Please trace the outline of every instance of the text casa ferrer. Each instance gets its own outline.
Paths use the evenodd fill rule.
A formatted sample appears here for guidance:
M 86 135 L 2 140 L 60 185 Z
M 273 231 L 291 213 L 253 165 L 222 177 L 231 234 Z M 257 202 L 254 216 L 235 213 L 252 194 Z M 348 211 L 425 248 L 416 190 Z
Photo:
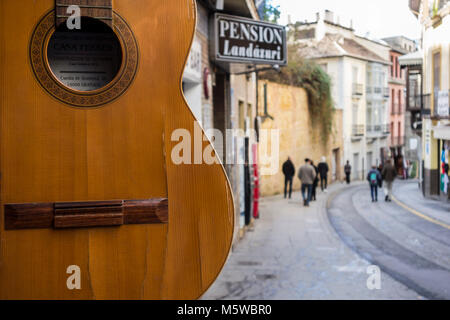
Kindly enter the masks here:
M 279 65 L 287 65 L 286 37 L 286 31 L 284 27 L 274 24 L 233 16 L 220 14 L 216 14 L 214 18 L 213 39 L 213 52 L 215 61 L 226 62 Z

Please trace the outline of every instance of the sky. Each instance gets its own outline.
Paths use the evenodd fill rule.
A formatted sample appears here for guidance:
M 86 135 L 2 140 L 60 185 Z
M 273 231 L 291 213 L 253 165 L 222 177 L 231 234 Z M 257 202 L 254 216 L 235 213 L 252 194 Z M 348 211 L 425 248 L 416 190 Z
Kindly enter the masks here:
M 281 17 L 279 23 L 284 25 L 288 23 L 288 15 L 290 15 L 292 22 L 299 21 L 316 21 L 316 12 L 322 12 L 326 9 L 334 12 L 335 19 L 339 16 L 340 23 L 346 26 L 350 26 L 350 20 L 353 20 L 353 26 L 357 34 L 362 35 L 369 33 L 369 38 L 376 38 L 380 39 L 386 37 L 402 35 L 414 40 L 420 38 L 420 29 L 418 21 L 413 14 L 409 11 L 408 0 L 272 0 L 273 5 L 280 5 Z

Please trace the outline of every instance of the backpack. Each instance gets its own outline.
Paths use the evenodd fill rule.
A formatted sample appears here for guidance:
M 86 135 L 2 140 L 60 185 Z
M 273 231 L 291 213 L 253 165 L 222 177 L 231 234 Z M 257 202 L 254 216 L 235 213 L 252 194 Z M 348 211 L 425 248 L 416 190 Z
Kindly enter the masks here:
M 370 181 L 371 185 L 377 185 L 378 183 L 378 179 L 377 174 L 376 172 L 372 172 L 371 174 L 370 172 Z

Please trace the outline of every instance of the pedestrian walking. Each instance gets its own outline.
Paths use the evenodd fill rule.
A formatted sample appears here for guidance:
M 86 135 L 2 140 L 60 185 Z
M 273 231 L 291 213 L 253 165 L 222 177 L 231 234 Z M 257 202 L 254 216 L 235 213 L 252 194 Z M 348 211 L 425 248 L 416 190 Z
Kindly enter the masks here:
M 377 169 L 379 172 L 381 176 L 383 170 L 383 166 L 380 162 L 380 164 Z M 383 186 L 383 179 L 380 179 L 378 183 L 378 187 L 381 189 Z
M 314 180 L 312 190 L 312 194 L 311 201 L 315 201 L 317 200 L 316 196 L 316 192 L 318 185 L 319 181 L 318 174 L 318 169 L 315 165 L 313 161 L 311 161 L 311 165 L 312 165 L 315 171 L 316 175 L 315 179 Z
M 382 171 L 382 177 L 385 183 L 386 193 L 385 199 L 386 203 L 391 201 L 393 183 L 397 175 L 397 171 L 393 165 L 392 164 L 391 160 L 387 160 L 385 165 Z
M 405 180 L 408 180 L 410 175 L 410 167 L 411 169 L 410 161 L 408 160 L 406 160 L 405 165 Z
M 344 171 L 346 178 L 346 183 L 349 184 L 350 184 L 351 170 L 352 168 L 348 160 L 346 164 L 344 167 Z
M 372 202 L 377 202 L 378 200 L 378 187 L 381 179 L 382 179 L 381 175 L 376 166 L 377 165 L 373 165 L 367 176 L 367 180 L 369 181 L 370 187 L 371 192 Z
M 329 168 L 328 164 L 326 162 L 326 158 L 327 157 L 323 156 L 320 163 L 319 162 L 318 169 L 320 177 L 321 187 L 322 192 L 327 192 L 327 180 L 328 176 Z
M 287 160 L 288 161 L 285 161 L 282 167 L 282 171 L 285 177 L 285 181 L 284 196 L 285 200 L 287 197 L 287 195 L 289 195 L 289 199 L 291 199 L 292 191 L 293 178 L 295 175 L 295 167 L 289 156 Z
M 314 167 L 311 166 L 311 162 L 309 159 L 305 159 L 305 163 L 300 169 L 298 174 L 298 178 L 300 179 L 302 184 L 301 189 L 303 199 L 304 203 L 304 206 L 309 207 L 309 204 L 311 200 L 313 183 L 316 177 L 316 173 Z

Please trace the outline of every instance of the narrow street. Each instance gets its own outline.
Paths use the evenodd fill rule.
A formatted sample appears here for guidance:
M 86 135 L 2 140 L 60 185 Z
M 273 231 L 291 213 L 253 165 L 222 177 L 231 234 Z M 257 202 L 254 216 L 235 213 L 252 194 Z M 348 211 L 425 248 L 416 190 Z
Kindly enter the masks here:
M 292 200 L 286 200 L 281 196 L 266 198 L 262 200 L 261 219 L 257 221 L 254 231 L 249 232 L 230 255 L 229 259 L 217 280 L 202 299 L 259 299 L 264 300 L 289 299 L 421 299 L 450 298 L 450 209 L 443 204 L 422 198 L 416 182 L 396 181 L 394 189 L 395 200 L 389 203 L 384 202 L 384 195 L 381 190 L 378 203 L 372 204 L 366 183 L 356 183 L 349 186 L 338 184 L 331 186 L 328 193 L 318 192 L 318 201 L 313 203 L 310 208 L 302 208 L 299 193 L 294 194 Z M 381 288 L 370 290 L 367 283 L 369 277 L 368 268 L 371 264 L 381 268 Z

